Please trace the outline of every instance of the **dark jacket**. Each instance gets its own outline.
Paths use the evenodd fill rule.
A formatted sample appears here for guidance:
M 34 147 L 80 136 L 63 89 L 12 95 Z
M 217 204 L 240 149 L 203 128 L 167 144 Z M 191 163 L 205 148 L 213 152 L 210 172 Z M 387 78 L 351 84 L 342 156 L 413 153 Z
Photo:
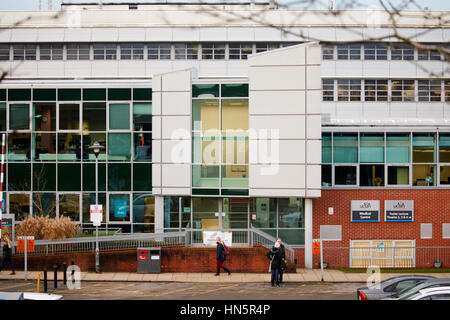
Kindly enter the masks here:
M 222 243 L 217 242 L 216 257 L 217 260 L 224 261 L 226 260 L 226 251 Z
M 266 255 L 269 260 L 271 260 L 271 268 L 274 269 L 280 269 L 281 267 L 282 252 L 281 248 L 277 248 L 273 247 L 271 251 Z

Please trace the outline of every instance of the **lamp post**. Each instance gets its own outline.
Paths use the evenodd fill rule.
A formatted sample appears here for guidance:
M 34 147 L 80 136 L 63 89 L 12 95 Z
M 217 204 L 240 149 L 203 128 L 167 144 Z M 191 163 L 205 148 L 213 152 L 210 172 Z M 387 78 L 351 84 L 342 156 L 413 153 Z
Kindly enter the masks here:
M 95 195 L 96 201 L 95 199 L 95 204 L 98 205 L 98 155 L 99 155 L 101 151 L 105 149 L 106 148 L 99 143 L 99 142 L 95 141 L 94 144 L 89 147 L 89 149 L 93 151 L 94 154 L 96 159 L 95 172 L 95 181 L 96 191 Z M 98 233 L 98 226 L 96 226 L 96 242 L 95 257 L 96 269 L 96 273 L 100 272 L 99 252 Z

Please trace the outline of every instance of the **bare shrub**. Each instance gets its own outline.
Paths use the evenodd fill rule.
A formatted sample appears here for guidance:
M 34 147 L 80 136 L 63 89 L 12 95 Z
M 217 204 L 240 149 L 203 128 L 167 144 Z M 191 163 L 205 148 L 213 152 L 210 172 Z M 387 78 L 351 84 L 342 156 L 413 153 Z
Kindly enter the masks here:
M 38 216 L 38 217 L 30 216 L 21 222 L 16 228 L 16 236 L 34 236 L 35 240 L 50 240 L 72 238 L 77 234 L 79 228 L 77 224 L 71 221 L 71 219 L 67 217 L 61 217 L 58 219 L 50 219 L 52 218 Z

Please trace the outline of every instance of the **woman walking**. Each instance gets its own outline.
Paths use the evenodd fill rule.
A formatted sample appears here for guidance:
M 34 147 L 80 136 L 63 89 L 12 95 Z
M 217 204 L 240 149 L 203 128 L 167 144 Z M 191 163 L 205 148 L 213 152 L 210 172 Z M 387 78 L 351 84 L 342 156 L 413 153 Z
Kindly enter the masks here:
M 271 272 L 271 285 L 273 288 L 276 284 L 276 287 L 280 287 L 280 273 L 282 254 L 280 247 L 280 243 L 276 242 L 273 247 L 271 251 L 267 254 L 268 259 L 271 260 L 270 268 Z
M 3 258 L 0 264 L 0 271 L 2 271 L 3 266 L 6 260 L 9 264 L 10 264 L 12 272 L 11 271 L 11 275 L 14 275 L 15 273 L 15 269 L 12 260 L 12 245 L 10 240 L 5 234 L 3 237 L 3 241 L 6 243 L 3 246 Z
M 217 247 L 216 251 L 217 269 L 215 276 L 219 276 L 220 274 L 220 269 L 223 268 L 230 276 L 231 272 L 223 265 L 226 258 L 226 251 L 224 243 L 221 241 L 220 237 L 216 237 Z

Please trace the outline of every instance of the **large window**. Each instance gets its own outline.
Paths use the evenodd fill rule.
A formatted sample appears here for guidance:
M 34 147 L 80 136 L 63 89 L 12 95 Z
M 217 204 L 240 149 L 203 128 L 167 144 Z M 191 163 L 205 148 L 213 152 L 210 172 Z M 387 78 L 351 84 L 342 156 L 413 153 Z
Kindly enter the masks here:
M 388 49 L 386 45 L 378 43 L 365 43 L 364 46 L 364 59 L 367 60 L 387 60 L 387 55 Z
M 202 43 L 202 59 L 209 60 L 220 60 L 225 59 L 225 44 L 223 43 Z
M 230 43 L 229 46 L 229 59 L 234 60 L 246 60 L 248 55 L 252 54 L 253 49 L 253 45 L 250 43 Z
M 40 44 L 39 46 L 40 56 L 40 60 L 63 60 L 63 44 Z
M 95 43 L 93 47 L 94 56 L 94 60 L 116 60 L 117 58 L 117 44 L 113 43 Z
M 192 126 L 193 130 L 192 135 L 192 161 L 193 187 L 207 188 L 248 189 L 248 89 L 248 84 L 226 84 L 218 85 L 212 84 L 210 85 L 193 85 L 192 117 L 193 121 Z M 218 97 L 220 91 L 222 98 Z
M 174 43 L 175 55 L 175 59 L 180 60 L 198 60 L 199 46 L 198 44 L 190 43 L 176 43 L 175 45 Z
M 418 101 L 433 102 L 440 102 L 441 100 L 441 80 L 418 80 Z
M 35 44 L 14 44 L 13 47 L 13 59 L 16 60 L 36 60 L 37 48 Z
M 388 80 L 364 80 L 365 94 L 365 101 L 387 101 L 388 99 Z
M 144 58 L 144 44 L 129 43 L 127 44 L 120 44 L 120 59 L 123 60 L 143 60 Z
M 337 56 L 338 60 L 360 60 L 361 58 L 361 45 L 359 44 L 338 44 L 337 47 Z
M 414 47 L 408 44 L 398 43 L 400 44 L 393 44 L 391 47 L 391 60 L 414 60 Z
M 67 49 L 67 60 L 89 60 L 90 58 L 90 46 L 89 44 L 85 44 L 71 43 L 72 44 L 67 44 L 66 51 Z
M 361 99 L 361 80 L 350 80 L 339 79 L 337 82 L 338 101 L 360 101 Z
M 415 101 L 415 81 L 413 80 L 392 80 L 391 83 L 391 96 L 392 94 L 391 100 L 394 101 L 404 101 L 404 102 L 408 101 L 412 102 Z
M 169 43 L 152 43 L 148 44 L 148 59 L 151 60 L 170 60 L 171 58 L 171 44 Z

